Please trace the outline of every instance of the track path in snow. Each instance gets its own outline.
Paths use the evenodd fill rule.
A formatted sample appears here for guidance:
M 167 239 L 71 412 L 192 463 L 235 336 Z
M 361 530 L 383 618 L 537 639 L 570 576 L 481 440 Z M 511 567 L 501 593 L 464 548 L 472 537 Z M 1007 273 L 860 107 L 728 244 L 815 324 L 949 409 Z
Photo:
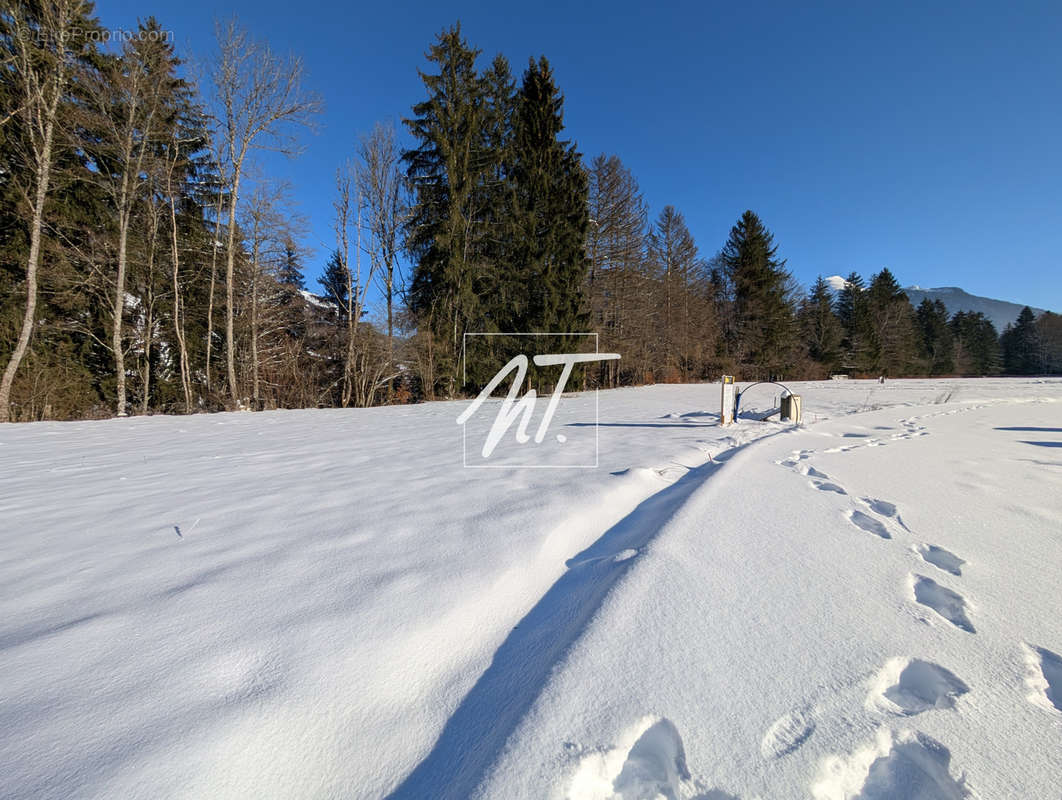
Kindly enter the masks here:
M 1038 458 L 1037 443 L 1008 426 L 1015 418 L 1048 432 L 1058 405 L 994 402 L 856 415 L 762 441 L 734 453 L 727 465 L 676 499 L 657 536 L 648 539 L 584 616 L 579 619 L 568 652 L 551 652 L 554 667 L 481 787 L 481 797 L 541 797 L 546 783 L 555 796 L 583 800 L 630 798 L 814 797 L 818 800 L 915 796 L 938 800 L 971 796 L 1048 796 L 1062 763 L 1059 750 L 1045 744 L 1057 730 L 1061 632 L 1056 603 L 1043 594 L 1062 560 L 1062 542 L 1058 541 L 1057 463 Z

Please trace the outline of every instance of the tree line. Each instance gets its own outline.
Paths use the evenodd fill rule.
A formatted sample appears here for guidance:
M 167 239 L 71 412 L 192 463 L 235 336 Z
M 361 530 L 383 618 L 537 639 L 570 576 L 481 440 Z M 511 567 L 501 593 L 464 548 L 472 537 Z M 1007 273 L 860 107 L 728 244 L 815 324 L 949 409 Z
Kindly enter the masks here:
M 217 25 L 217 49 L 199 70 L 181 61 L 158 20 L 147 19 L 113 51 L 101 47 L 100 27 L 87 0 L 15 0 L 0 13 L 0 421 L 248 408 L 368 405 L 457 396 L 473 391 L 525 343 L 508 333 L 553 332 L 552 348 L 580 346 L 568 333 L 596 331 L 601 349 L 619 351 L 624 358 L 579 373 L 582 387 L 712 379 L 725 371 L 747 378 L 815 378 L 842 371 L 858 374 L 1024 374 L 1060 370 L 1058 316 L 1024 314 L 1000 336 L 981 314 L 948 314 L 938 302 L 913 309 L 888 269 L 863 282 L 853 273 L 837 296 L 822 278 L 805 294 L 795 282 L 765 225 L 751 210 L 740 217 L 719 253 L 703 257 L 680 211 L 668 205 L 652 218 L 634 176 L 615 155 L 585 159 L 564 133 L 564 98 L 546 58 L 531 59 L 517 77 L 501 54 L 485 65 L 455 25 L 433 41 L 421 76 L 426 95 L 402 122 L 413 144 L 403 149 L 392 125 L 377 123 L 335 173 L 333 247 L 315 293 L 306 290 L 303 268 L 312 255 L 298 244 L 304 224 L 290 202 L 290 187 L 265 173 L 260 155 L 266 149 L 295 157 L 323 106 L 304 84 L 302 62 L 251 38 L 234 20 Z M 469 333 L 482 333 L 476 359 L 464 359 Z

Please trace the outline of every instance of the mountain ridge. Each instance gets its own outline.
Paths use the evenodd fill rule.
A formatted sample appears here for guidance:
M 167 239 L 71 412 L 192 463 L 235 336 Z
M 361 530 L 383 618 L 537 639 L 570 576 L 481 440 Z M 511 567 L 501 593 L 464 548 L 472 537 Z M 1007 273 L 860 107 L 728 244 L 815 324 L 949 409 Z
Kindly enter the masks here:
M 1006 325 L 1014 323 L 1025 304 L 991 298 L 972 294 L 957 286 L 931 287 L 930 288 L 913 285 L 903 288 L 913 306 L 917 307 L 924 299 L 941 300 L 951 316 L 960 311 L 982 313 L 993 322 L 998 332 L 1002 332 Z M 836 292 L 845 286 L 845 279 L 840 276 L 830 276 L 825 279 Z M 1030 308 L 1037 316 L 1047 310 L 1029 305 Z

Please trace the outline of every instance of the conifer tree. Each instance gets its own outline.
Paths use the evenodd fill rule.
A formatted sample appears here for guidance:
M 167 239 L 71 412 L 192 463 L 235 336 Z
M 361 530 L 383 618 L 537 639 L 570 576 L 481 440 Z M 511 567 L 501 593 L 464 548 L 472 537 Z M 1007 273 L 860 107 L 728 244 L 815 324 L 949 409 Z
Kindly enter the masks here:
M 874 371 L 883 375 L 899 376 L 909 372 L 915 352 L 915 338 L 913 310 L 908 298 L 888 268 L 883 268 L 879 273 L 873 276 L 866 292 L 870 330 L 869 365 Z
M 841 359 L 843 330 L 841 323 L 834 311 L 834 300 L 831 287 L 820 274 L 802 302 L 799 314 L 800 325 L 810 358 L 821 365 L 827 374 L 835 371 Z
M 951 374 L 954 370 L 954 341 L 946 307 L 940 299 L 931 301 L 926 297 L 915 312 L 919 333 L 921 354 L 930 375 Z
M 868 355 L 871 329 L 868 311 L 869 310 L 863 277 L 857 272 L 853 271 L 848 275 L 836 301 L 837 314 L 843 330 L 842 346 L 843 350 L 843 367 L 857 371 L 869 370 Z
M 1022 375 L 1037 374 L 1042 371 L 1039 334 L 1034 313 L 1027 305 L 1021 311 L 1015 323 L 1007 326 L 1001 337 L 1004 371 L 1009 374 Z
M 1062 315 L 1045 310 L 1037 319 L 1036 323 L 1040 354 L 1040 368 L 1044 373 L 1057 374 L 1062 372 Z
M 574 144 L 559 138 L 563 128 L 563 97 L 555 85 L 548 61 L 544 57 L 530 63 L 517 96 L 513 125 L 511 176 L 514 198 L 509 267 L 522 285 L 526 303 L 513 320 L 515 331 L 563 333 L 582 330 L 587 320 L 582 293 L 587 267 L 585 248 L 588 219 L 587 179 Z
M 295 292 L 305 289 L 305 281 L 300 263 L 300 258 L 293 241 L 289 238 L 284 244 L 283 256 L 277 272 L 277 280 L 284 286 Z
M 960 312 L 953 316 L 949 324 L 955 344 L 956 369 L 963 374 L 984 375 L 996 374 L 1001 367 L 999 337 L 992 322 L 980 312 Z
M 346 308 L 348 301 L 348 291 L 347 274 L 341 253 L 336 249 L 331 255 L 318 282 L 324 291 L 326 298 L 337 306 L 341 310 Z
M 722 253 L 722 261 L 732 288 L 735 317 L 735 350 L 743 362 L 753 369 L 754 377 L 765 378 L 779 374 L 793 362 L 795 340 L 793 304 L 790 295 L 790 274 L 785 270 L 785 259 L 778 259 L 773 237 L 755 213 L 749 209 L 733 227 Z
M 415 260 L 410 289 L 410 306 L 422 327 L 433 336 L 437 346 L 434 356 L 434 373 L 442 391 L 452 397 L 458 385 L 458 361 L 463 335 L 469 328 L 482 330 L 477 278 L 484 266 L 480 260 L 485 236 L 483 188 L 490 163 L 486 152 L 485 137 L 487 114 L 484 82 L 474 66 L 480 51 L 471 48 L 463 37 L 459 24 L 439 34 L 426 56 L 437 72 L 419 72 L 429 96 L 413 107 L 413 117 L 403 120 L 418 145 L 403 155 L 414 200 L 407 226 L 406 248 Z
M 513 122 L 516 100 L 516 86 L 508 60 L 499 53 L 483 75 L 483 85 L 485 109 L 483 131 L 483 184 L 480 188 L 483 225 L 483 237 L 479 244 L 481 256 L 486 265 L 478 283 L 481 293 L 493 293 L 499 307 L 510 308 L 521 300 L 522 291 L 505 280 L 511 276 L 507 267 L 512 260 L 511 246 L 512 220 L 515 198 L 511 181 Z M 498 322 L 504 326 L 512 323 Z

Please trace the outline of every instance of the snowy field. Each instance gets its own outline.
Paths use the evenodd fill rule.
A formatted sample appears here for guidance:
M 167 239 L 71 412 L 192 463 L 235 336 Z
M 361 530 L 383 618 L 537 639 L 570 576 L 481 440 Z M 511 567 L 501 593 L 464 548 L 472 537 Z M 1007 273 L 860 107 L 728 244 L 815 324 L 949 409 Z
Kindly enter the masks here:
M 720 429 L 718 385 L 648 387 L 566 397 L 551 431 L 595 433 L 596 469 L 466 469 L 457 417 L 468 403 L 0 426 L 0 798 L 310 798 L 650 800 L 1059 798 L 1062 771 L 1062 380 L 982 380 L 796 383 L 806 418 L 802 427 L 746 419 Z M 766 387 L 741 405 L 751 415 L 774 404 Z

